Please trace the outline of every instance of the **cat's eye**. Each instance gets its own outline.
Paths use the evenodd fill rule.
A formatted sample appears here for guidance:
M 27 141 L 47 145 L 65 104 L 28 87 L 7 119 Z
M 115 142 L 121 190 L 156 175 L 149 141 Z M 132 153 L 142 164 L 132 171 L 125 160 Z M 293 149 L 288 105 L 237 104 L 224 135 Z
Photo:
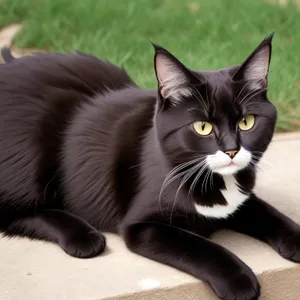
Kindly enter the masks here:
M 255 116 L 253 115 L 249 115 L 243 118 L 243 119 L 239 121 L 238 125 L 241 130 L 245 131 L 249 130 L 254 126 L 255 122 Z
M 198 121 L 193 124 L 193 126 L 195 130 L 198 134 L 203 135 L 205 136 L 210 134 L 211 133 L 213 129 L 213 125 L 211 123 L 203 121 Z

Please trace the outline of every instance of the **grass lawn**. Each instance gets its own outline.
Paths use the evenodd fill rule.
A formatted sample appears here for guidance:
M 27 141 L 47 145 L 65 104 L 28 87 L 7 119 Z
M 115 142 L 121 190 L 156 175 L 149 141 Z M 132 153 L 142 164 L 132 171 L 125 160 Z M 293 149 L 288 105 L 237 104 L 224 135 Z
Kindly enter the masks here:
M 19 48 L 39 48 L 51 51 L 61 51 L 66 52 L 80 50 L 109 60 L 125 67 L 134 80 L 142 87 L 152 88 L 156 86 L 153 68 L 153 50 L 150 40 L 167 48 L 191 69 L 215 69 L 241 63 L 247 56 L 266 35 L 275 31 L 273 52 L 271 68 L 269 97 L 279 109 L 278 131 L 300 129 L 300 9 L 291 4 L 284 6 L 262 0 L 122 0 L 0 0 L 0 27 L 19 21 L 25 25 L 22 30 L 16 37 L 14 43 Z

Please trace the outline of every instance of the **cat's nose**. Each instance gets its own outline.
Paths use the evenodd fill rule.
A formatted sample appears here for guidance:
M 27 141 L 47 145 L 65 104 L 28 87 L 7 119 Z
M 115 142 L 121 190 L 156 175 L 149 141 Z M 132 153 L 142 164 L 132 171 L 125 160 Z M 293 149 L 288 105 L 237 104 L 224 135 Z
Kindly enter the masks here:
M 225 155 L 226 153 L 232 160 L 238 152 L 238 150 L 231 150 L 229 151 L 225 151 Z

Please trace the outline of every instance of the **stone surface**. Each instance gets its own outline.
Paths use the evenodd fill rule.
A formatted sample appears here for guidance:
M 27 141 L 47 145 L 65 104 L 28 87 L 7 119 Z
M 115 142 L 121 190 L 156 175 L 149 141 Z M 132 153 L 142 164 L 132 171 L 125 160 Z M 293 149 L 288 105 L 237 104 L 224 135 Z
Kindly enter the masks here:
M 205 284 L 188 275 L 171 268 L 149 260 L 129 252 L 125 247 L 123 242 L 117 236 L 108 234 L 108 249 L 103 255 L 96 258 L 80 260 L 66 255 L 58 246 L 49 243 L 18 238 L 14 239 L 0 238 L 1 261 L 0 266 L 0 300 L 19 300 L 23 299 L 40 300 L 66 299 L 79 300 L 113 299 L 160 300 L 213 300 L 217 299 Z M 300 177 L 300 133 L 278 135 L 273 141 L 264 158 L 265 162 L 261 164 L 262 169 L 258 179 L 257 194 L 300 223 L 300 195 L 299 191 Z M 299 298 L 300 290 L 300 266 L 282 258 L 268 246 L 251 238 L 233 232 L 224 231 L 214 234 L 213 240 L 223 245 L 235 253 L 253 269 L 258 276 L 262 286 L 262 295 L 260 299 L 267 300 L 295 300 Z

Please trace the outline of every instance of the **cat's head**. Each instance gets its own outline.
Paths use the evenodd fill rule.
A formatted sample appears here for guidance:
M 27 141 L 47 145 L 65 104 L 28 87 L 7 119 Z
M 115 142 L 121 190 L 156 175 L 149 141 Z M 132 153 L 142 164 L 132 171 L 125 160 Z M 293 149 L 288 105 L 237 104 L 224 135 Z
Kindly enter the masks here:
M 156 109 L 155 122 L 156 130 L 160 145 L 171 165 L 175 166 L 181 164 L 192 162 L 204 166 L 215 173 L 223 175 L 230 175 L 254 165 L 260 158 L 267 148 L 273 136 L 276 120 L 276 108 L 267 99 L 268 76 L 272 47 L 272 34 L 263 40 L 241 65 L 214 71 L 193 71 L 182 64 L 177 58 L 164 48 L 155 45 L 155 56 L 154 60 L 156 76 L 158 83 L 158 101 Z

